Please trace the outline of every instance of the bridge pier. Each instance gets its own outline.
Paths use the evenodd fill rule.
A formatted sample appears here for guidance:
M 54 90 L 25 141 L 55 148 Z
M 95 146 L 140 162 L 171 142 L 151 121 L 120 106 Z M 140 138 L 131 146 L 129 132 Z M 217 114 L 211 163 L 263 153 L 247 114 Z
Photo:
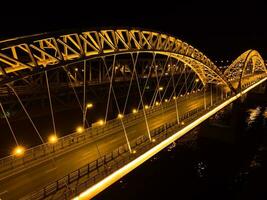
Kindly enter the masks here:
M 241 135 L 241 131 L 244 126 L 243 121 L 244 123 L 245 119 L 240 119 L 241 116 L 244 116 L 245 107 L 244 102 L 240 99 L 239 99 L 229 105 L 221 111 L 217 113 L 212 117 L 203 123 L 200 130 L 201 132 L 200 137 L 202 137 L 208 139 L 215 140 L 219 142 L 230 144 L 237 144 L 240 139 Z

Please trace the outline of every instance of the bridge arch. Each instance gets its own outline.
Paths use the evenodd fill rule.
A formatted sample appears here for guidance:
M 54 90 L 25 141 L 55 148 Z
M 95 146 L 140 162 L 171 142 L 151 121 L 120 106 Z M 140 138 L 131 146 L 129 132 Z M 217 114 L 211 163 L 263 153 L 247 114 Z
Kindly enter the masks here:
M 264 61 L 258 51 L 251 49 L 243 53 L 237 58 L 233 61 L 231 65 L 225 70 L 224 75 L 230 82 L 236 81 L 238 81 L 231 85 L 237 90 L 241 90 L 246 81 L 246 79 L 248 79 L 250 75 L 254 75 L 254 77 L 263 73 L 267 73 L 266 67 Z
M 0 85 L 44 70 L 48 70 L 78 62 L 103 56 L 128 53 L 141 52 L 154 52 L 152 53 L 167 55 L 183 62 L 191 68 L 199 77 L 204 84 L 211 83 L 221 84 L 231 89 L 231 85 L 220 70 L 215 66 L 213 62 L 209 59 L 200 51 L 188 44 L 170 35 L 156 32 L 138 29 L 121 29 L 111 30 L 87 31 L 65 34 L 42 34 L 25 37 L 20 37 L 4 41 L 0 41 Z

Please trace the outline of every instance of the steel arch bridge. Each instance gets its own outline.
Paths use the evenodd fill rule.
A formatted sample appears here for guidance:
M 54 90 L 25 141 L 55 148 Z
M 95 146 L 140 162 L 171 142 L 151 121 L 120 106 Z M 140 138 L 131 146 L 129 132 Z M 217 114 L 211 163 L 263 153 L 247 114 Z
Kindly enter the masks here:
M 16 38 L 0 42 L 0 77 L 1 83 L 6 83 L 12 80 L 26 76 L 32 73 L 36 73 L 42 70 L 47 70 L 61 66 L 65 66 L 79 61 L 113 54 L 117 54 L 141 52 L 154 52 L 152 53 L 167 55 L 176 59 L 181 60 L 193 69 L 204 84 L 211 83 L 221 84 L 233 89 L 228 79 L 230 76 L 228 72 L 224 74 L 215 66 L 213 62 L 209 59 L 201 52 L 187 43 L 180 40 L 175 37 L 165 34 L 150 31 L 134 29 L 120 29 L 116 30 L 111 30 L 89 31 L 59 35 L 54 34 L 44 34 L 27 37 Z M 260 59 L 259 54 L 252 56 L 253 61 L 255 57 Z M 231 71 L 239 67 L 231 65 Z
M 111 154 L 106 154 L 102 157 L 98 157 L 91 163 L 79 169 L 73 168 L 70 174 L 38 191 L 37 194 L 46 197 L 58 190 L 65 188 L 61 185 L 62 181 L 67 184 L 71 183 L 73 177 L 80 177 L 86 172 L 90 172 L 91 168 L 104 167 L 99 164 L 120 155 L 121 151 L 130 153 L 129 157 L 139 156 L 131 166 L 121 173 L 124 174 L 144 161 L 186 133 L 209 117 L 264 81 L 267 75 L 266 66 L 260 54 L 255 50 L 248 50 L 241 55 L 223 72 L 206 56 L 197 49 L 173 36 L 158 32 L 132 28 L 133 29 L 95 30 L 83 31 L 72 33 L 48 33 L 16 38 L 0 41 L 0 89 L 7 86 L 12 92 L 7 93 L 8 97 L 15 94 L 25 112 L 28 107 L 23 105 L 24 101 L 19 99 L 19 93 L 16 89 L 16 84 L 20 81 L 30 82 L 31 77 L 41 74 L 45 74 L 46 86 L 48 90 L 49 102 L 55 134 L 56 128 L 49 86 L 49 79 L 46 73 L 73 67 L 81 63 L 86 71 L 86 61 L 102 60 L 105 68 L 99 75 L 106 75 L 106 82 L 100 82 L 109 85 L 106 115 L 107 115 L 110 96 L 114 95 L 118 115 L 117 119 L 105 120 L 101 123 L 102 128 L 97 124 L 84 130 L 73 133 L 58 139 L 57 144 L 42 141 L 42 145 L 26 150 L 24 157 L 18 157 L 14 155 L 0 159 L 0 180 L 4 179 L 2 175 L 17 168 L 21 170 L 24 165 L 28 167 L 33 163 L 53 155 L 59 154 L 63 151 L 77 148 L 76 144 L 87 144 L 90 139 L 104 136 L 108 138 L 105 134 L 114 129 L 123 128 L 119 131 L 126 137 L 126 145 L 119 146 L 116 152 L 111 149 Z M 115 79 L 120 80 L 114 71 L 116 67 L 121 68 L 116 63 L 116 58 L 123 55 L 130 55 L 131 64 L 127 68 L 123 67 L 122 71 L 129 70 L 128 79 L 122 79 L 129 82 L 129 88 L 126 92 L 127 96 L 124 109 L 120 109 L 112 84 Z M 132 113 L 124 113 L 132 83 L 136 78 L 140 97 L 138 109 L 134 109 Z M 146 80 L 141 91 L 138 81 L 138 76 L 144 80 L 151 79 L 156 79 L 156 85 L 149 105 L 144 105 L 142 97 L 146 87 Z M 86 93 L 86 72 L 82 71 L 80 78 L 75 78 L 72 73 L 76 69 L 67 71 L 71 78 L 84 87 L 83 94 L 83 105 L 79 101 L 84 121 L 86 117 L 87 106 L 85 101 Z M 187 82 L 191 72 L 195 74 L 190 84 L 192 93 L 188 93 L 188 88 L 180 95 L 181 90 L 176 93 L 176 87 L 187 66 L 190 70 L 182 81 Z M 143 69 L 138 71 L 135 68 L 138 56 L 144 53 L 152 55 L 152 62 L 150 62 L 148 72 L 143 73 Z M 141 130 L 147 134 L 133 139 L 126 134 L 134 122 L 138 129 L 138 123 L 142 123 L 146 127 Z M 139 144 L 148 144 L 152 148 L 140 156 L 135 151 Z M 6 105 L 4 101 L 0 93 L 0 107 L 5 116 Z M 164 87 L 160 87 L 161 79 L 166 71 L 169 78 L 165 83 Z M 169 131 L 179 131 L 174 134 L 169 132 L 169 137 L 161 141 L 160 135 Z M 172 59 L 181 62 L 184 66 L 182 71 L 178 71 L 179 65 L 168 61 Z M 163 98 L 168 88 L 169 84 L 173 87 L 167 100 Z M 200 79 L 203 86 L 201 90 L 195 90 L 197 84 L 196 77 Z M 150 121 L 161 119 L 153 126 L 149 126 Z M 221 89 L 221 95 L 214 91 L 217 87 Z M 168 58 L 161 61 L 160 55 Z M 157 69 L 157 60 L 162 63 Z M 191 109 L 193 102 L 198 105 Z M 213 95 L 217 98 L 213 105 Z M 8 117 L 4 116 L 9 126 Z M 162 96 L 159 91 L 165 90 Z M 118 174 L 123 167 L 117 170 Z M 110 67 L 106 66 L 109 61 Z M 13 184 L 12 180 L 7 183 Z M 75 93 L 77 100 L 79 96 Z M 156 71 L 151 74 L 151 70 Z M 158 95 L 160 100 L 158 103 Z M 34 125 L 36 132 L 38 131 Z

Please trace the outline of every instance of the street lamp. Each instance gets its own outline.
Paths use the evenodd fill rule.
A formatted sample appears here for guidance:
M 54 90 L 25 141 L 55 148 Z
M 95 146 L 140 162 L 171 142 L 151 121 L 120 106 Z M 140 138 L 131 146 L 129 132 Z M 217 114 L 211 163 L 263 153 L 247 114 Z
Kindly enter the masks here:
M 86 105 L 86 109 L 92 108 L 93 106 L 93 104 L 91 103 L 87 103 Z
M 85 127 L 85 123 L 86 119 L 87 110 L 93 107 L 93 104 L 91 103 L 87 103 L 85 107 L 85 109 L 83 117 L 83 129 Z
M 148 109 L 150 107 L 147 105 L 145 105 L 145 109 Z
M 137 109 L 133 109 L 132 112 L 134 114 L 136 114 L 138 112 Z
M 118 116 L 119 119 L 122 119 L 123 118 L 123 114 L 119 113 Z
M 25 148 L 21 146 L 16 146 L 12 153 L 13 155 L 18 157 L 22 156 L 25 152 Z
M 162 91 L 164 89 L 161 85 L 161 87 L 159 87 L 159 91 Z
M 104 120 L 100 119 L 97 123 L 102 126 L 103 125 L 105 124 Z
M 80 133 L 84 132 L 84 128 L 82 126 L 78 126 L 76 129 L 77 134 L 78 133 Z
M 51 134 L 48 138 L 48 142 L 52 144 L 54 144 L 58 141 L 58 137 L 54 134 L 52 136 Z

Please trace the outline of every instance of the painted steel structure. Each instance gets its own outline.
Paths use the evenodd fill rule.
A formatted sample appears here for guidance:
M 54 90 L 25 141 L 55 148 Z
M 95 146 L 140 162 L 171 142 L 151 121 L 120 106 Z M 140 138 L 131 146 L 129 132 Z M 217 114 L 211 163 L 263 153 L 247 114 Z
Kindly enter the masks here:
M 88 31 L 65 34 L 49 34 L 49 33 L 24 37 L 20 37 L 8 40 L 0 41 L 0 83 L 6 83 L 41 71 L 72 64 L 81 61 L 98 57 L 117 54 L 141 52 L 151 52 L 170 56 L 183 62 L 196 72 L 204 84 L 209 83 L 222 84 L 234 90 L 229 81 L 210 59 L 209 59 L 201 52 L 195 48 L 171 35 L 150 31 L 138 29 L 119 29 L 115 30 L 110 30 Z
M 140 78 L 155 79 L 157 82 L 151 102 L 152 110 L 154 105 L 160 105 L 163 99 L 159 91 L 166 90 L 172 79 L 173 91 L 166 102 L 169 102 L 172 98 L 175 102 L 177 119 L 177 124 L 181 124 L 178 112 L 177 99 L 181 96 L 176 94 L 176 84 L 173 75 L 179 74 L 182 75 L 184 70 L 178 70 L 177 64 L 172 66 L 171 70 L 165 71 L 165 65 L 168 64 L 168 60 L 157 60 L 161 69 L 160 75 L 156 66 L 155 55 L 161 55 L 182 62 L 185 67 L 191 68 L 187 73 L 195 72 L 198 77 L 193 77 L 190 85 L 196 84 L 201 81 L 204 87 L 204 108 L 208 112 L 172 136 L 150 150 L 132 162 L 127 164 L 84 193 L 80 195 L 78 199 L 84 199 L 83 195 L 90 198 L 105 188 L 158 152 L 221 109 L 266 80 L 267 73 L 266 66 L 260 54 L 255 50 L 248 50 L 241 55 L 223 72 L 209 59 L 201 52 L 195 48 L 173 36 L 167 34 L 151 31 L 132 28 L 134 29 L 97 30 L 83 31 L 72 33 L 48 33 L 23 37 L 0 41 L 0 87 L 7 86 L 8 96 L 10 89 L 18 96 L 10 85 L 15 86 L 10 83 L 23 79 L 26 83 L 28 78 L 38 74 L 44 74 L 50 102 L 51 115 L 54 123 L 53 108 L 50 93 L 49 79 L 47 75 L 48 71 L 62 69 L 75 81 L 72 87 L 77 99 L 74 87 L 83 87 L 83 105 L 79 102 L 83 115 L 83 127 L 85 126 L 86 112 L 86 85 L 90 85 L 102 83 L 110 83 L 105 121 L 107 117 L 110 96 L 112 92 L 117 105 L 119 119 L 115 122 L 123 127 L 124 132 L 129 148 L 129 152 L 132 152 L 124 124 L 126 117 L 121 114 L 120 110 L 113 87 L 113 75 L 116 76 L 116 70 L 128 71 L 131 76 L 127 77 L 123 77 L 122 81 L 126 81 L 130 82 L 125 105 L 126 105 L 130 91 L 133 79 L 137 80 L 137 86 L 140 97 L 140 101 L 138 107 L 143 108 L 144 121 L 147 123 L 147 117 L 149 114 L 143 102 L 143 97 L 138 80 L 138 76 Z M 139 53 L 151 53 L 153 60 L 149 68 L 155 70 L 152 73 L 137 75 L 136 64 Z M 100 67 L 99 81 L 94 83 L 89 74 L 89 80 L 86 79 L 86 61 L 101 58 L 105 66 Z M 213 91 L 213 84 L 225 90 L 221 90 L 222 103 L 213 107 L 212 101 Z M 127 59 L 121 63 L 116 65 L 116 56 L 130 54 L 133 64 L 132 68 L 122 64 L 123 62 L 127 63 Z M 70 71 L 65 68 L 84 62 L 83 71 L 75 72 L 80 79 L 73 77 Z M 213 110 L 206 109 L 206 95 L 207 85 L 209 86 L 211 96 L 210 105 Z M 172 77 L 164 89 L 160 84 L 162 76 L 167 71 L 167 76 Z M 108 60 L 113 63 L 110 68 L 104 63 Z M 148 124 L 146 124 L 148 136 L 151 142 L 150 132 Z M 104 73 L 107 75 L 105 80 L 101 80 Z M 27 112 L 19 98 L 18 99 L 23 109 Z M 185 75 L 184 82 L 188 82 L 188 76 Z M 53 124 L 55 134 L 56 132 L 55 124 Z M 56 87 L 51 82 L 50 77 L 50 85 Z M 159 95 L 160 102 L 156 102 Z M 190 94 L 189 93 L 186 88 L 186 94 Z M 91 64 L 88 69 L 91 71 Z M 195 87 L 191 86 L 194 92 Z M 118 82 L 120 77 L 116 77 Z M 175 80 L 179 82 L 180 78 Z M 6 163 L 5 159 L 2 163 Z M 53 152 L 55 152 L 54 145 Z
M 236 88 L 234 88 L 240 90 L 242 86 L 242 79 L 247 76 L 255 74 L 262 73 L 260 72 L 266 73 L 266 67 L 264 61 L 258 51 L 254 50 L 248 50 L 242 54 L 225 70 L 224 75 L 228 80 L 238 80 L 238 84 Z

